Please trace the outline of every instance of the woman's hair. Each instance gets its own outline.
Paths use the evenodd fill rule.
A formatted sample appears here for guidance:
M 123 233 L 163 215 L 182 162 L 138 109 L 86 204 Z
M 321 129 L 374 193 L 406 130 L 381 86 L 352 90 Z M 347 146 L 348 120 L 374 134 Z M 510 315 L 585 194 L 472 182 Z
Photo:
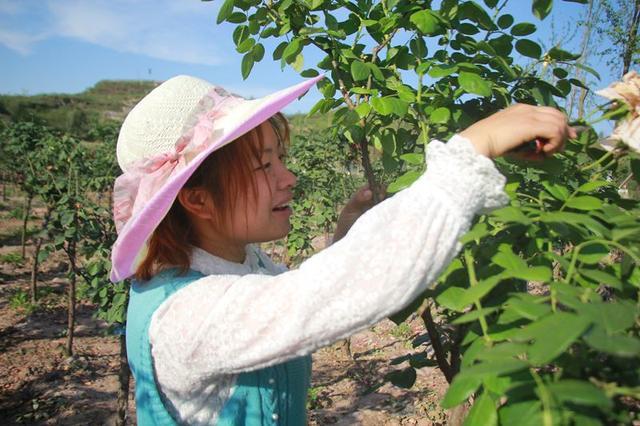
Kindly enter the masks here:
M 234 212 L 236 204 L 240 197 L 247 197 L 250 191 L 257 197 L 257 188 L 255 178 L 255 161 L 260 161 L 264 145 L 264 135 L 260 125 L 236 140 L 215 151 L 206 158 L 185 184 L 183 188 L 203 188 L 208 190 L 216 207 L 215 216 L 215 225 L 221 229 L 225 228 Z M 152 234 L 148 242 L 148 250 L 146 256 L 135 272 L 135 278 L 142 281 L 147 281 L 156 273 L 166 268 L 175 267 L 184 273 L 188 270 L 190 265 L 191 247 L 197 242 L 186 212 L 180 202 L 176 199 L 167 214 Z M 280 112 L 268 120 L 277 136 L 279 145 L 286 147 L 289 142 L 289 127 L 286 119 Z

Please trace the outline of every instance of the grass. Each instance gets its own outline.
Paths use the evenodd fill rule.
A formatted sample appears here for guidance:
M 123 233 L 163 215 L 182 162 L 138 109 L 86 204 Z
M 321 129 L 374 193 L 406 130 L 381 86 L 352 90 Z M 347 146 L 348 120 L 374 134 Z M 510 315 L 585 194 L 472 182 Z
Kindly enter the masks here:
M 24 260 L 26 260 L 22 257 L 21 253 L 15 252 L 11 252 L 4 254 L 0 255 L 0 262 L 2 263 L 6 263 L 11 264 L 17 266 L 21 266 L 24 264 Z
M 18 219 L 22 219 L 24 215 L 24 208 L 20 207 L 16 207 L 8 212 L 8 216 L 9 218 Z
M 306 408 L 309 410 L 320 408 L 322 408 L 321 401 L 321 392 L 324 388 L 321 386 L 314 386 L 316 387 L 311 387 L 308 391 L 307 397 Z
M 9 299 L 9 304 L 11 308 L 16 310 L 21 311 L 28 315 L 37 309 L 37 305 L 31 303 L 29 294 L 25 291 L 20 289 L 15 292 Z
M 408 323 L 404 322 L 394 327 L 390 332 L 391 335 L 399 339 L 405 340 L 410 338 L 413 334 L 413 332 L 411 328 Z

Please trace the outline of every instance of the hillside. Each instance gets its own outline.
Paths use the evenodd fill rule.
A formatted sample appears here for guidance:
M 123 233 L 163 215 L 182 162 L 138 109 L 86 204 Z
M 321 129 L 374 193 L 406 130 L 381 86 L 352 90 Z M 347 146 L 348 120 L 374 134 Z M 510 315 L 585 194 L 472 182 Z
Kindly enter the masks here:
M 8 95 L 0 95 L 0 118 L 4 121 L 41 120 L 50 127 L 76 135 L 81 136 L 97 124 L 103 124 L 110 121 L 120 122 L 137 101 L 159 84 L 154 81 L 118 81 L 104 80 L 83 92 L 76 94 L 47 94 L 30 96 Z
M 89 130 L 96 126 L 111 122 L 120 123 L 135 104 L 160 83 L 156 81 L 129 81 L 103 80 L 85 91 L 77 94 L 46 94 L 29 96 L 13 95 L 0 95 L 0 121 L 41 121 L 48 126 L 54 129 L 84 138 Z M 325 114 L 308 117 L 304 114 L 297 114 L 288 117 L 294 130 L 315 129 L 330 128 L 331 114 Z

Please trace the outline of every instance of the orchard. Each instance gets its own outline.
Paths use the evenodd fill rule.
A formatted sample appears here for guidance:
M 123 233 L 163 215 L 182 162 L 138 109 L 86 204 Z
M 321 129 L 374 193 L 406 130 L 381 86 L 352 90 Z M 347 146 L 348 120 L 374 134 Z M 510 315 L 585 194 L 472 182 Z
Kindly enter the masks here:
M 242 58 L 238 76 L 247 79 L 260 61 L 273 60 L 305 77 L 325 76 L 316 86 L 322 96 L 305 118 L 293 117 L 289 167 L 298 177 L 291 234 L 283 241 L 262 247 L 276 258 L 294 267 L 319 249 L 333 229 L 339 209 L 355 188 L 366 182 L 373 188 L 387 188 L 388 197 L 412 184 L 425 170 L 425 156 L 431 140 L 444 140 L 482 118 L 514 103 L 552 106 L 566 111 L 579 135 L 568 142 L 565 151 L 541 162 L 501 158 L 495 164 L 507 178 L 508 206 L 477 217 L 469 232 L 461 239 L 462 252 L 427 292 L 390 319 L 398 324 L 419 317 L 423 330 L 404 355 L 386 360 L 391 372 L 379 378 L 401 388 L 414 389 L 421 369 L 437 367 L 449 386 L 439 404 L 447 413 L 447 424 L 484 425 L 559 425 L 636 424 L 640 419 L 640 79 L 632 70 L 638 65 L 638 17 L 628 29 L 614 1 L 564 0 L 586 9 L 582 52 L 569 51 L 559 42 L 544 47 L 537 27 L 554 11 L 552 0 L 526 1 L 537 22 L 519 22 L 508 12 L 509 0 L 460 1 L 454 0 L 215 0 L 220 5 L 216 24 L 233 27 L 233 42 Z M 79 298 L 92 305 L 96 318 L 108 324 L 108 333 L 118 336 L 118 423 L 125 424 L 130 380 L 123 337 L 129 282 L 109 283 L 110 249 L 116 237 L 110 201 L 114 178 L 120 173 L 114 155 L 119 123 L 96 124 L 89 130 L 62 133 L 37 120 L 16 120 L 0 127 L 3 202 L 20 213 L 20 256 L 30 267 L 28 299 L 22 303 L 40 310 L 40 267 L 51 255 L 65 258 L 67 320 L 63 328 L 66 356 L 74 357 L 75 306 Z M 592 27 L 616 41 L 622 68 L 617 83 L 603 80 L 600 73 L 585 60 Z M 619 26 L 604 29 L 597 21 L 595 7 Z M 41 208 L 37 229 L 29 231 L 35 201 Z M 640 17 L 639 1 L 626 9 Z M 14 195 L 6 199 L 7 187 Z

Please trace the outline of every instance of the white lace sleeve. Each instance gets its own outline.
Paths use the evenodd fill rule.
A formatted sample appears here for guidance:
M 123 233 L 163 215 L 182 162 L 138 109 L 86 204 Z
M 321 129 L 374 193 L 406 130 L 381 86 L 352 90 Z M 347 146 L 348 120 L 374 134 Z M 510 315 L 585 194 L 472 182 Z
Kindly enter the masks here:
M 306 354 L 370 326 L 404 307 L 431 284 L 459 250 L 459 237 L 467 230 L 476 211 L 502 205 L 508 200 L 503 190 L 505 180 L 489 160 L 477 154 L 466 139 L 455 137 L 447 144 L 435 141 L 429 144 L 426 173 L 411 186 L 370 210 L 359 219 L 344 238 L 301 264 L 299 268 L 276 276 L 254 275 L 217 275 L 204 277 L 174 294 L 154 314 L 150 331 L 156 368 L 159 376 L 172 377 L 173 386 L 187 388 L 209 376 L 251 370 L 282 362 L 290 358 Z

